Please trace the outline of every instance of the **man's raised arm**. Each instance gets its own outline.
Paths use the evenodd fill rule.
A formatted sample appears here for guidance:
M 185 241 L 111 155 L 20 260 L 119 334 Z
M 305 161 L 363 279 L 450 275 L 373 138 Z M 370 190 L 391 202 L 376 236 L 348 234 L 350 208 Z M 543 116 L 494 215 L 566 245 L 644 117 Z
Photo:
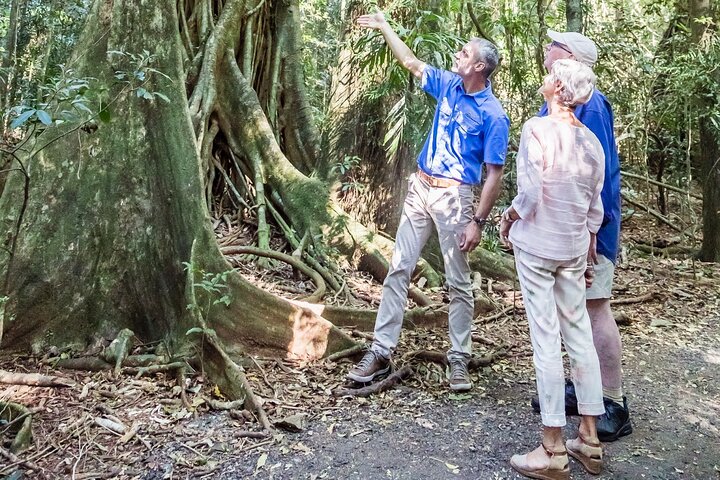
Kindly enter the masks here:
M 375 13 L 360 16 L 357 20 L 357 24 L 361 27 L 375 29 L 381 32 L 392 52 L 401 65 L 410 71 L 413 75 L 419 79 L 422 77 L 426 64 L 417 58 L 410 48 L 405 44 L 391 27 L 386 20 L 383 13 Z

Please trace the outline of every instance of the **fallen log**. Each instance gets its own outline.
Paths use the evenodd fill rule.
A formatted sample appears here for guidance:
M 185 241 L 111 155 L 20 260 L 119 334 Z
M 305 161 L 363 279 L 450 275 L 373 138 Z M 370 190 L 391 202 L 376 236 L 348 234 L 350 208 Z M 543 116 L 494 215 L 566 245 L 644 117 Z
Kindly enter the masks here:
M 0 370 L 0 383 L 4 384 L 21 385 L 44 387 L 67 387 L 74 386 L 75 382 L 71 379 L 54 376 L 49 376 L 38 374 L 15 373 L 2 370 Z

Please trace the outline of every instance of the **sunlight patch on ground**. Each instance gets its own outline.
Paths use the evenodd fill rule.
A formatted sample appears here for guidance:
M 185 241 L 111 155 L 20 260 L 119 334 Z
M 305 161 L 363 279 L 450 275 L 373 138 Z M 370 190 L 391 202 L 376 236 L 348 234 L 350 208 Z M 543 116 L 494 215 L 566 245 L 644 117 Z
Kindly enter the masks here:
M 711 349 L 706 352 L 705 351 L 704 357 L 705 361 L 711 364 L 720 365 L 720 350 L 715 349 Z

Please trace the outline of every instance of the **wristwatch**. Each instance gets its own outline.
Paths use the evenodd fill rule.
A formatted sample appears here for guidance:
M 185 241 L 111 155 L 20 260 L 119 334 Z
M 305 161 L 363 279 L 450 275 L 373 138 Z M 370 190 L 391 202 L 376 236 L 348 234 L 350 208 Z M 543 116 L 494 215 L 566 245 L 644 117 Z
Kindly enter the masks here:
M 477 225 L 477 226 L 481 228 L 484 227 L 487 222 L 487 218 L 474 216 L 473 215 L 472 219 Z

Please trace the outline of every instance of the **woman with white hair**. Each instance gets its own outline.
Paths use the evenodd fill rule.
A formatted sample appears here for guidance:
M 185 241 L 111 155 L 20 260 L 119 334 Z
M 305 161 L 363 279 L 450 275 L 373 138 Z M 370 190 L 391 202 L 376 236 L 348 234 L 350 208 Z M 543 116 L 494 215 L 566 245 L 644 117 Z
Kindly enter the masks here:
M 569 479 L 568 454 L 579 460 L 590 473 L 599 473 L 602 466 L 602 450 L 595 427 L 596 416 L 605 413 L 598 357 L 593 343 L 591 325 L 585 305 L 586 282 L 592 282 L 592 264 L 595 254 L 595 235 L 602 224 L 603 210 L 600 196 L 604 174 L 604 154 L 598 138 L 573 115 L 575 107 L 587 101 L 593 93 L 595 76 L 590 68 L 574 60 L 557 60 L 539 90 L 550 108 L 549 116 L 529 119 L 523 127 L 517 159 L 518 194 L 503 214 L 500 229 L 501 241 L 514 249 L 517 270 L 529 324 L 543 426 L 542 445 L 528 454 L 512 456 L 511 465 L 516 471 L 532 479 Z M 578 438 L 563 443 L 562 428 L 566 423 L 564 399 L 564 373 L 561 352 L 561 336 L 568 354 L 581 417 Z

